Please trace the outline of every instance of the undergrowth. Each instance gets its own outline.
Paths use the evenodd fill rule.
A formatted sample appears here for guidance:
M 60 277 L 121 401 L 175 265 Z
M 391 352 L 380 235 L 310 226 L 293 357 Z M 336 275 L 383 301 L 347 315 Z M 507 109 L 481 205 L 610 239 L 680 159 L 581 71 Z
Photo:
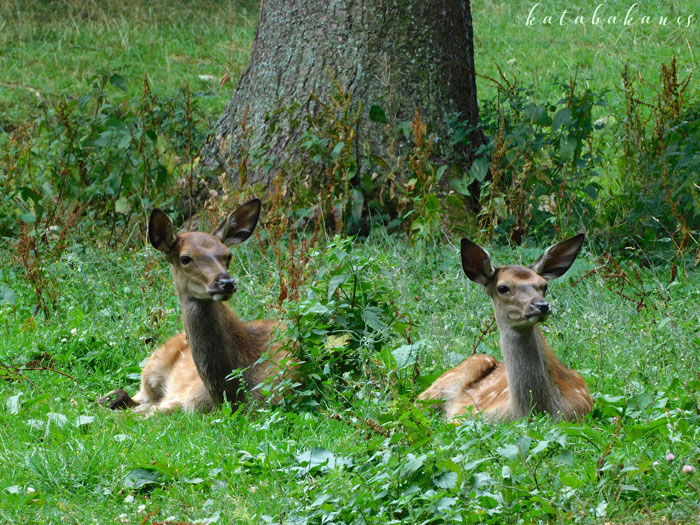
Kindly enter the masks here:
M 303 382 L 279 386 L 281 405 L 227 406 L 210 414 L 178 414 L 148 418 L 99 410 L 92 401 L 114 387 L 138 388 L 140 365 L 158 344 L 182 329 L 167 265 L 144 247 L 146 215 L 158 205 L 192 229 L 203 229 L 255 194 L 255 188 L 233 187 L 226 175 L 200 173 L 197 154 L 209 130 L 212 91 L 188 76 L 164 90 L 152 76 L 107 59 L 70 82 L 76 91 L 40 92 L 41 104 L 14 107 L 3 94 L 0 104 L 11 109 L 0 120 L 0 333 L 0 387 L 4 407 L 0 412 L 0 517 L 1 521 L 189 523 L 298 523 L 343 522 L 692 521 L 698 514 L 700 447 L 698 400 L 700 215 L 698 99 L 691 75 L 672 57 L 644 76 L 631 66 L 614 71 L 622 90 L 591 84 L 584 74 L 533 86 L 508 72 L 481 78 L 495 94 L 481 102 L 481 128 L 489 139 L 468 167 L 444 154 L 443 146 L 464 147 L 473 130 L 451 115 L 451 137 L 435 137 L 418 110 L 410 121 L 390 122 L 383 108 L 371 105 L 368 116 L 376 125 L 391 126 L 409 148 L 362 174 L 354 161 L 355 131 L 365 101 L 351 101 L 341 85 L 310 119 L 311 130 L 300 144 L 310 162 L 297 166 L 276 166 L 264 153 L 240 144 L 239 180 L 258 162 L 278 173 L 256 235 L 235 254 L 234 272 L 241 289 L 231 303 L 243 319 L 270 317 L 284 321 L 279 336 L 298 360 Z M 532 262 L 540 246 L 583 229 L 590 240 L 568 279 L 551 285 L 550 298 L 555 314 L 543 330 L 559 359 L 582 374 L 595 396 L 595 410 L 579 423 L 562 423 L 540 416 L 504 425 L 469 417 L 455 426 L 414 405 L 415 396 L 445 370 L 477 350 L 500 357 L 489 301 L 463 277 L 454 241 L 459 233 L 487 243 L 497 260 Z M 101 6 L 31 4 L 46 24 L 65 9 L 73 25 L 61 33 L 66 41 L 79 42 L 78 20 L 84 20 L 84 33 L 116 30 L 127 52 L 135 30 L 124 21 L 100 26 Z M 30 32 L 16 2 L 7 16 L 16 41 L 7 41 L 12 70 L 26 81 L 24 54 L 36 39 L 54 43 L 58 34 Z M 217 47 L 221 90 L 243 66 L 232 35 L 223 50 Z M 197 29 L 184 16 L 171 41 L 194 41 Z M 244 3 L 231 7 L 231 18 L 252 38 Z M 128 3 L 151 31 L 143 5 Z M 176 50 L 166 58 L 180 64 Z
M 694 469 L 699 469 L 698 410 L 700 383 L 693 365 L 700 344 L 697 278 L 678 277 L 670 286 L 664 273 L 626 265 L 606 274 L 608 263 L 584 256 L 573 268 L 571 278 L 551 285 L 550 300 L 555 314 L 544 330 L 558 357 L 583 374 L 596 398 L 594 411 L 580 423 L 556 423 L 544 416 L 509 424 L 467 419 L 456 427 L 412 404 L 417 394 L 440 372 L 477 349 L 498 355 L 497 333 L 481 331 L 491 313 L 487 298 L 462 276 L 456 251 L 450 245 L 425 254 L 385 233 L 374 234 L 363 244 L 335 237 L 312 249 L 306 278 L 280 303 L 274 253 L 264 230 L 235 253 L 232 273 L 241 286 L 231 303 L 243 319 L 274 317 L 285 320 L 286 334 L 299 344 L 306 383 L 286 392 L 283 405 L 226 407 L 211 414 L 142 417 L 98 409 L 93 400 L 117 385 L 136 390 L 141 362 L 159 342 L 180 330 L 177 301 L 166 266 L 156 254 L 72 246 L 63 251 L 51 273 L 60 288 L 58 317 L 34 316 L 31 287 L 13 279 L 23 269 L 16 263 L 0 271 L 5 300 L 0 307 L 0 327 L 6 342 L 2 352 L 3 433 L 0 511 L 4 520 L 52 521 L 61 513 L 77 520 L 142 520 L 150 512 L 147 522 L 211 520 L 246 522 L 389 521 L 418 522 L 444 520 L 507 522 L 523 519 L 593 521 L 654 519 L 687 520 L 698 512 Z M 493 254 L 498 261 L 532 260 L 535 250 L 498 250 Z

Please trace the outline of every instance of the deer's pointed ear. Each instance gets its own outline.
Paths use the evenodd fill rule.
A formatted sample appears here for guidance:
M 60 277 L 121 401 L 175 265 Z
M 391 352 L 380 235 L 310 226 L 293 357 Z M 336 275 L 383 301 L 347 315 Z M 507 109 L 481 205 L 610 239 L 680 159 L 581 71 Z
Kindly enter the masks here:
M 461 241 L 461 258 L 463 270 L 467 277 L 472 281 L 485 286 L 490 279 L 492 278 L 496 271 L 491 262 L 489 254 L 485 249 L 468 239 L 464 238 Z
M 170 253 L 175 248 L 176 242 L 176 236 L 174 230 L 173 223 L 166 213 L 161 210 L 156 208 L 151 213 L 149 221 L 148 234 L 149 240 L 154 248 L 166 254 Z
M 258 199 L 254 199 L 241 206 L 227 217 L 216 229 L 212 234 L 216 236 L 227 246 L 232 246 L 240 243 L 248 239 L 253 232 L 257 224 L 261 209 L 261 201 Z
M 569 269 L 580 252 L 585 238 L 584 233 L 580 233 L 575 236 L 560 242 L 549 247 L 530 267 L 534 271 L 547 280 L 553 280 L 563 275 Z

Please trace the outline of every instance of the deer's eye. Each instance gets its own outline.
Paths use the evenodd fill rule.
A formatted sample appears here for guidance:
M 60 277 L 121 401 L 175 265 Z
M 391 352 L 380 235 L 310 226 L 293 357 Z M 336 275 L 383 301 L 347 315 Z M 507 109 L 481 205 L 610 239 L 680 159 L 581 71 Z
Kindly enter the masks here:
M 509 286 L 501 285 L 497 287 L 497 291 L 501 294 L 505 294 L 510 292 Z
M 187 256 L 182 256 L 180 259 L 181 264 L 184 266 L 189 265 L 193 261 L 191 257 Z

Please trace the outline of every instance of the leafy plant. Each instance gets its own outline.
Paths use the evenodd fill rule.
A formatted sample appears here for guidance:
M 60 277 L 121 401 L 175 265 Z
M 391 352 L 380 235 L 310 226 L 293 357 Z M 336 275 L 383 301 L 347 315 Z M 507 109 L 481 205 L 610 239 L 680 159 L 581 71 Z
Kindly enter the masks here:
M 392 291 L 380 278 L 380 268 L 386 261 L 364 256 L 353 249 L 353 238 L 334 237 L 322 251 L 317 250 L 311 254 L 310 260 L 315 261 L 314 267 L 307 270 L 310 276 L 306 282 L 306 296 L 284 301 L 283 307 L 290 322 L 285 335 L 289 338 L 289 343 L 300 360 L 300 371 L 313 396 L 326 395 L 348 399 L 352 391 L 367 388 L 367 381 L 378 381 L 382 374 L 378 351 L 395 336 L 405 333 L 408 326 L 404 315 L 396 308 Z
M 176 186 L 193 196 L 195 184 L 192 170 L 196 164 L 196 154 L 204 138 L 200 119 L 188 88 L 167 99 L 158 98 L 145 79 L 142 97 L 128 102 L 114 93 L 125 89 L 126 79 L 114 71 L 104 70 L 92 78 L 90 92 L 78 98 L 69 99 L 47 109 L 45 114 L 31 127 L 21 127 L 1 139 L 7 147 L 3 162 L 5 169 L 3 196 L 0 200 L 0 235 L 17 236 L 17 222 L 41 226 L 45 230 L 60 223 L 61 217 L 55 213 L 57 209 L 71 209 L 77 206 L 97 224 L 109 232 L 107 243 L 116 243 L 142 220 L 142 211 L 157 202 L 161 206 L 174 201 L 171 187 Z
M 606 209 L 606 225 L 616 240 L 616 244 L 639 248 L 645 253 L 665 249 L 678 261 L 686 253 L 694 253 L 694 265 L 700 263 L 700 198 L 697 174 L 700 170 L 700 106 L 697 101 L 689 100 L 690 75 L 683 80 L 678 76 L 675 55 L 669 64 L 662 64 L 656 102 L 649 103 L 639 100 L 637 80 L 627 66 L 622 75 L 626 105 L 626 112 L 618 137 L 624 147 L 618 163 L 619 177 L 614 199 Z
M 475 160 L 468 173 L 452 182 L 454 190 L 468 197 L 470 184 L 475 180 L 481 183 L 481 199 L 480 228 L 491 236 L 504 237 L 514 244 L 520 245 L 531 232 L 549 237 L 578 230 L 593 219 L 594 204 L 601 189 L 596 168 L 602 162 L 595 143 L 594 131 L 603 125 L 593 123 L 593 108 L 605 105 L 603 94 L 596 94 L 588 90 L 578 91 L 575 78 L 560 86 L 566 95 L 555 103 L 537 103 L 533 89 L 519 87 L 503 77 L 503 83 L 495 81 L 499 91 L 498 97 L 482 105 L 481 116 L 483 129 L 491 138 L 489 144 L 477 150 Z M 464 125 L 454 122 L 455 141 L 464 140 L 467 135 Z

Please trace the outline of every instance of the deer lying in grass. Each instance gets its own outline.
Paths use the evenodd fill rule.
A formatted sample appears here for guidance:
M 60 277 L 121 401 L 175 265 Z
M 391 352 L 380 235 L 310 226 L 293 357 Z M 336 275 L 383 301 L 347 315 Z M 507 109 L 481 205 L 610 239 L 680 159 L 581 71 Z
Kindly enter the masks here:
M 491 297 L 499 334 L 504 364 L 485 354 L 472 355 L 454 368 L 446 372 L 418 397 L 419 400 L 440 400 L 448 420 L 466 412 L 469 407 L 493 417 L 506 420 L 522 418 L 533 412 L 546 412 L 557 418 L 566 420 L 579 419 L 591 410 L 592 402 L 586 382 L 579 374 L 563 365 L 553 354 L 538 325 L 552 310 L 544 298 L 548 281 L 562 276 L 570 267 L 579 253 L 585 237 L 580 234 L 549 247 L 530 267 L 516 265 L 494 268 L 486 250 L 466 238 L 461 240 L 461 254 L 463 270 L 469 279 L 483 286 L 484 291 Z
M 225 219 L 212 234 L 199 232 L 175 234 L 173 224 L 166 214 L 157 208 L 150 215 L 148 234 L 151 245 L 165 255 L 169 262 L 181 306 L 185 332 L 177 335 L 155 350 L 142 370 L 141 388 L 132 399 L 124 390 L 114 390 L 97 401 L 112 408 L 134 407 L 139 412 L 161 411 L 167 413 L 179 408 L 189 411 L 207 411 L 220 404 L 225 398 L 233 402 L 241 401 L 247 391 L 255 400 L 262 397 L 260 391 L 251 389 L 276 373 L 288 354 L 270 343 L 271 334 L 278 323 L 268 320 L 242 322 L 226 303 L 236 290 L 236 284 L 228 272 L 232 255 L 228 247 L 245 241 L 252 233 L 258 221 L 261 204 L 257 199 L 243 205 Z M 241 374 L 228 377 L 234 370 L 242 370 Z M 266 353 L 270 360 L 259 360 Z

